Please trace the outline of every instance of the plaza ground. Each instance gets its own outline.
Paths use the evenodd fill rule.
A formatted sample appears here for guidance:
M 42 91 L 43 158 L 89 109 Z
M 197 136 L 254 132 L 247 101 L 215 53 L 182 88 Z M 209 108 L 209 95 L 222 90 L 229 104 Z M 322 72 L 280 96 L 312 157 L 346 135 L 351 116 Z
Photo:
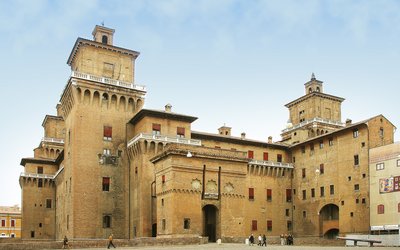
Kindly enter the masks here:
M 326 247 L 322 246 L 295 246 L 297 245 L 292 246 L 270 245 L 262 247 L 256 245 L 250 246 L 243 244 L 223 244 L 219 245 L 215 243 L 208 243 L 210 244 L 196 245 L 172 246 L 160 246 L 138 247 L 118 247 L 116 248 L 122 249 L 126 249 L 126 250 L 130 249 L 135 250 L 133 249 L 154 250 L 168 249 L 185 250 L 208 250 L 231 249 L 249 249 L 247 250 L 258 249 L 283 250 L 290 249 L 292 250 L 297 249 L 315 249 L 334 250 L 349 249 L 349 247 L 341 246 L 343 247 L 329 246 Z M 390 250 L 399 249 L 398 247 L 377 247 L 380 249 Z M 363 246 L 359 246 L 354 249 L 360 250 L 369 249 L 371 247 Z M 102 248 L 85 248 L 81 250 L 91 250 L 100 249 Z M 106 245 L 104 248 L 106 249 Z

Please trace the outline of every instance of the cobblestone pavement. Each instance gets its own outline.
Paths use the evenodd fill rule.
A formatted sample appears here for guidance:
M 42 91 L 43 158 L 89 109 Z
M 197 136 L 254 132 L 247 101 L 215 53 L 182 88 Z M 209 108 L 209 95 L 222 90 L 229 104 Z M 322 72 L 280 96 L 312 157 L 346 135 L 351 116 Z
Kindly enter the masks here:
M 315 250 L 319 249 L 330 250 L 340 250 L 344 249 L 348 250 L 353 247 L 349 247 L 319 246 L 291 246 L 269 245 L 267 247 L 255 246 L 250 246 L 242 244 L 224 244 L 218 245 L 214 243 L 209 243 L 211 244 L 199 245 L 172 246 L 162 246 L 140 247 L 121 247 L 116 249 L 133 250 L 139 249 L 148 250 L 175 249 L 176 250 L 209 250 L 232 249 L 238 249 L 255 250 L 260 249 L 260 250 L 264 249 L 273 250 L 287 250 L 292 249 L 290 250 L 304 249 L 302 250 L 310 249 Z M 359 246 L 354 248 L 356 250 L 370 250 L 370 247 Z M 399 247 L 379 247 L 378 249 L 390 250 L 394 249 L 399 250 Z M 81 250 L 96 250 L 102 248 L 87 248 Z

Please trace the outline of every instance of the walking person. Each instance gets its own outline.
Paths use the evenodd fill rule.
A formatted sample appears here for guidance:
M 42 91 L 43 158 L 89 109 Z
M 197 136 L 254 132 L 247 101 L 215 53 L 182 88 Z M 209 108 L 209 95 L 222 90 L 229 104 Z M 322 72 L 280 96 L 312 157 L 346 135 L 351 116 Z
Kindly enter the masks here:
M 109 241 L 107 249 L 108 248 L 109 249 L 111 245 L 115 248 L 116 248 L 113 243 L 113 234 L 110 234 L 109 238 L 108 239 L 108 243 Z
M 265 233 L 262 238 L 262 242 L 263 240 L 262 245 L 263 246 L 267 246 L 267 241 Z
M 254 243 L 254 237 L 252 233 L 251 236 L 249 238 L 249 243 L 251 247 Z
M 68 248 L 69 249 L 70 248 L 69 245 L 67 236 L 64 236 L 63 242 L 63 246 L 62 249 Z
M 262 244 L 262 238 L 261 234 L 259 234 L 258 239 L 258 246 L 261 246 Z

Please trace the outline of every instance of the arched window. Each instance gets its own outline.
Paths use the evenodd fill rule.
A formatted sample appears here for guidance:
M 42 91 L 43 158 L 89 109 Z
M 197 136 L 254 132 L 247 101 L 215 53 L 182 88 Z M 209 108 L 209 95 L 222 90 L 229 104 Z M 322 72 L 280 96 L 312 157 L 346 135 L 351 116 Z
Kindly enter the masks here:
M 377 213 L 380 214 L 384 214 L 384 206 L 385 205 L 381 204 L 377 206 Z
M 108 42 L 108 37 L 105 35 L 103 35 L 102 38 L 102 42 L 103 44 L 107 44 Z
M 312 88 L 309 88 L 309 93 L 313 92 L 312 91 Z
M 319 92 L 320 92 L 320 88 L 318 87 L 316 87 L 316 91 Z

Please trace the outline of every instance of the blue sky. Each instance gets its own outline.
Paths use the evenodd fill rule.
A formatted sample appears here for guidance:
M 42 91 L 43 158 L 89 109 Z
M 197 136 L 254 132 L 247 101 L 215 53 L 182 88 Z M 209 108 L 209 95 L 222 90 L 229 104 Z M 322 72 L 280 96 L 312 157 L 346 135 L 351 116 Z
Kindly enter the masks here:
M 395 126 L 400 127 L 400 120 L 397 102 L 400 88 L 400 2 L 384 0 L 378 1 L 255 1 L 214 0 L 112 1 L 78 0 L 66 1 L 22 1 L 0 1 L 0 44 L 1 58 L 0 62 L 3 116 L 0 126 L 3 135 L 0 147 L 2 181 L 0 183 L 0 205 L 20 204 L 19 174 L 24 170 L 19 164 L 22 157 L 33 157 L 33 148 L 37 147 L 43 135 L 42 121 L 46 114 L 55 114 L 55 107 L 70 74 L 66 61 L 77 37 L 92 39 L 91 33 L 95 25 L 104 21 L 106 27 L 115 28 L 114 45 L 142 52 L 136 62 L 136 83 L 146 85 L 148 90 L 144 107 L 162 109 L 167 102 L 173 104 L 173 111 L 200 117 L 193 125 L 194 130 L 214 132 L 224 124 L 231 126 L 233 135 L 240 136 L 240 132 L 246 132 L 248 138 L 265 140 L 271 135 L 276 141 L 288 118 L 288 112 L 284 105 L 304 94 L 304 83 L 310 79 L 311 73 L 315 72 L 317 79 L 324 81 L 324 92 L 346 98 L 342 106 L 342 121 L 349 117 L 355 122 L 380 114 L 385 115 Z M 395 140 L 399 141 L 399 132 L 395 133 Z

